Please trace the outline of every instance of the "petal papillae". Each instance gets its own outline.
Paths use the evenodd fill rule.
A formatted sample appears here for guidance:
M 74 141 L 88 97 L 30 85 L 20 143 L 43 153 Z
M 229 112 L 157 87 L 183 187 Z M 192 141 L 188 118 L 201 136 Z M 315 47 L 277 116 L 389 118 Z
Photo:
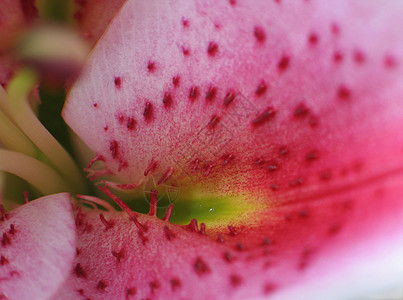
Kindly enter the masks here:
M 377 2 L 339 1 L 331 4 L 318 1 L 180 1 L 172 2 L 130 0 L 123 7 L 95 48 L 83 73 L 71 91 L 64 109 L 64 117 L 71 127 L 96 153 L 115 182 L 133 187 L 145 185 L 151 177 L 159 184 L 173 184 L 189 200 L 208 198 L 225 199 L 235 210 L 242 205 L 242 218 L 217 221 L 202 234 L 204 226 L 192 231 L 145 216 L 137 217 L 149 229 L 138 229 L 134 223 L 114 213 L 106 213 L 102 219 L 97 211 L 80 211 L 84 224 L 79 239 L 82 251 L 76 258 L 75 271 L 66 290 L 90 297 L 103 293 L 119 297 L 123 295 L 162 298 L 167 295 L 189 298 L 222 297 L 256 297 L 286 293 L 313 286 L 304 284 L 334 274 L 354 274 L 346 269 L 364 270 L 374 259 L 402 246 L 403 210 L 403 153 L 402 118 L 403 108 L 402 63 L 403 43 L 400 37 L 402 4 L 397 0 L 381 6 Z M 337 281 L 335 291 L 348 282 L 347 275 Z M 381 284 L 394 282 L 374 276 L 372 282 Z M 393 261 L 402 263 L 402 255 L 391 255 Z M 353 280 L 363 282 L 361 272 Z M 111 228 L 105 225 L 109 219 L 114 220 Z M 121 275 L 110 276 L 111 271 Z M 396 267 L 397 275 L 403 271 Z
M 0 247 L 0 299 L 47 299 L 53 295 L 69 274 L 76 250 L 76 237 L 74 219 L 69 194 L 56 194 L 38 199 L 16 209 L 6 213 L 2 207 L 0 223 L 1 242 Z

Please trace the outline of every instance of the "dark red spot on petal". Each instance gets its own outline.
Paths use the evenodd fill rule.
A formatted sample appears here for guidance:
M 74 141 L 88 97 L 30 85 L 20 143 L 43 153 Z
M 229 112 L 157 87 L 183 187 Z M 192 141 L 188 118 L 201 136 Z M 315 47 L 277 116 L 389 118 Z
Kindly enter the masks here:
M 329 236 L 333 236 L 339 233 L 341 229 L 341 226 L 339 225 L 332 225 L 328 228 L 328 232 Z
M 189 99 L 193 101 L 194 100 L 198 98 L 199 94 L 199 90 L 197 86 L 192 86 L 189 91 Z
M 337 95 L 339 99 L 346 100 L 350 98 L 351 96 L 351 92 L 349 88 L 348 88 L 344 85 L 340 85 L 337 91 Z
M 188 47 L 184 46 L 182 46 L 182 51 L 185 56 L 186 56 L 190 55 L 190 49 Z
M 175 291 L 179 288 L 181 287 L 181 281 L 177 278 L 175 277 L 171 279 L 170 282 L 172 290 Z
M 341 51 L 335 51 L 333 55 L 333 61 L 337 63 L 340 63 L 343 59 L 343 55 Z
M 121 88 L 121 78 L 119 77 L 115 77 L 114 80 L 115 87 L 119 89 Z
M 172 82 L 174 86 L 174 87 L 178 87 L 180 82 L 180 77 L 178 74 L 176 77 L 175 75 L 172 79 Z
M 286 148 L 288 147 L 282 146 L 279 148 L 279 153 L 280 155 L 285 157 L 286 156 L 289 154 L 289 150 Z
M 301 218 L 305 218 L 309 217 L 309 212 L 306 210 L 302 210 L 298 212 L 298 216 Z
M 103 291 L 105 290 L 108 285 L 107 284 L 104 280 L 100 280 L 97 285 L 97 289 Z
M 165 235 L 168 240 L 171 240 L 175 238 L 175 234 L 167 227 L 169 226 L 164 226 L 164 231 Z
M 209 129 L 212 130 L 215 128 L 220 121 L 220 117 L 219 117 L 216 115 L 212 115 L 212 116 L 207 126 L 208 126 Z
M 12 244 L 11 238 L 8 235 L 7 233 L 3 233 L 2 241 L 1 242 L 3 247 L 7 247 L 5 246 L 10 245 Z
M 165 107 L 170 107 L 172 105 L 173 101 L 172 95 L 168 92 L 165 92 L 163 99 L 163 103 Z
M 184 18 L 182 18 L 182 26 L 184 27 L 188 27 L 189 25 L 189 20 Z
M 0 258 L 0 265 L 2 266 L 8 264 L 9 264 L 9 260 L 4 256 L 2 255 Z
M 193 266 L 195 271 L 199 276 L 204 275 L 210 272 L 210 270 L 209 266 L 205 263 L 201 257 L 198 257 L 195 262 Z
M 241 277 L 235 274 L 234 274 L 230 276 L 230 282 L 232 286 L 237 287 L 242 283 L 242 281 Z
M 331 31 L 334 35 L 338 35 L 340 32 L 340 28 L 338 24 L 334 23 L 333 23 L 330 25 Z
M 299 104 L 296 108 L 294 112 L 294 116 L 297 117 L 304 117 L 309 114 L 309 110 L 304 103 L 300 103 L 302 104 Z
M 110 145 L 109 149 L 111 152 L 113 160 L 114 159 L 118 158 L 119 156 L 119 145 L 117 141 L 115 140 L 114 140 L 110 142 Z
M 127 288 L 126 291 L 126 299 L 129 299 L 133 296 L 137 294 L 137 289 L 134 287 L 129 287 L 131 288 Z
M 308 41 L 310 45 L 314 46 L 318 43 L 319 39 L 318 35 L 315 33 L 311 33 L 308 38 Z
M 288 69 L 290 62 L 290 57 L 288 56 L 283 56 L 280 60 L 278 64 L 278 68 L 280 71 L 284 71 Z
M 365 54 L 359 50 L 355 50 L 357 51 L 354 51 L 353 55 L 354 61 L 358 64 L 363 64 L 365 62 L 366 58 L 365 59 Z
M 263 43 L 265 41 L 266 37 L 266 36 L 265 32 L 263 28 L 259 26 L 255 26 L 254 29 L 254 36 L 258 42 Z
M 267 85 L 265 81 L 263 80 L 262 80 L 257 87 L 255 91 L 255 94 L 258 96 L 260 96 L 264 94 L 267 90 Z
M 233 255 L 229 252 L 224 252 L 223 255 L 224 260 L 229 263 L 233 262 L 234 260 L 234 259 Z
M 148 102 L 146 102 L 144 110 L 143 115 L 146 121 L 150 121 L 152 119 L 153 115 L 153 107 L 152 103 Z
M 268 107 L 267 109 L 252 121 L 252 123 L 254 126 L 258 126 L 263 124 L 272 119 L 275 115 L 276 114 L 274 108 L 272 107 Z
M 389 55 L 385 55 L 384 59 L 384 63 L 385 67 L 389 68 L 393 68 L 397 66 L 397 61 L 395 57 L 391 55 L 387 54 Z
M 87 274 L 86 273 L 82 267 L 80 263 L 77 263 L 74 269 L 74 271 L 75 275 L 79 278 L 83 278 L 85 279 L 87 278 Z
M 209 56 L 215 56 L 217 54 L 218 50 L 218 44 L 212 41 L 208 43 L 207 51 Z
M 262 242 L 262 246 L 266 246 L 274 244 L 273 243 L 273 241 L 269 238 L 264 238 Z
M 302 185 L 303 183 L 303 179 L 301 178 L 296 178 L 296 179 L 289 182 L 289 186 L 292 187 L 297 187 Z
M 311 116 L 309 119 L 309 124 L 311 127 L 315 127 L 317 126 L 319 122 L 317 117 L 315 116 Z
M 122 124 L 125 122 L 126 118 L 122 113 L 119 113 L 117 117 L 119 123 Z
M 18 231 L 15 229 L 15 225 L 14 224 L 10 224 L 10 227 L 9 234 L 13 235 Z
M 279 169 L 279 165 L 277 161 L 273 159 L 268 162 L 267 170 L 270 172 L 274 172 L 278 170 Z
M 310 151 L 308 154 L 307 152 L 306 159 L 307 161 L 311 161 L 316 160 L 318 159 L 319 155 L 317 150 L 314 150 Z
M 153 73 L 155 70 L 156 69 L 155 62 L 151 61 L 148 61 L 148 65 L 147 66 L 148 72 Z
M 330 180 L 332 177 L 332 175 L 331 170 L 324 170 L 326 171 L 322 171 L 319 176 L 320 179 L 324 181 Z
M 215 99 L 217 91 L 217 88 L 213 86 L 210 86 L 206 94 L 205 99 L 209 101 L 211 101 Z
M 131 131 L 135 129 L 137 122 L 133 117 L 129 117 L 127 120 L 126 125 L 127 129 Z
M 236 96 L 235 92 L 231 90 L 229 91 L 228 91 L 224 99 L 224 106 L 227 106 L 233 102 Z
M 274 284 L 270 283 L 266 283 L 263 288 L 263 291 L 265 295 L 267 295 L 273 292 L 276 288 L 276 286 Z
M 236 243 L 235 248 L 236 250 L 240 251 L 244 251 L 245 249 L 245 248 L 244 244 L 240 243 Z
M 154 293 L 157 289 L 161 288 L 159 287 L 161 286 L 159 281 L 158 280 L 154 280 L 154 281 L 149 282 L 149 285 L 151 289 L 151 293 Z

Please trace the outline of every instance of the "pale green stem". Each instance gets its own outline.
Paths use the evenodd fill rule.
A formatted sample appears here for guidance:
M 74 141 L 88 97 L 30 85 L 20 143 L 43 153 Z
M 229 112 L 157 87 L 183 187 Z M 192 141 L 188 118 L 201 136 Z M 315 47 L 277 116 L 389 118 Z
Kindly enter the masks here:
M 29 156 L 34 156 L 37 154 L 37 150 L 30 140 L 21 132 L 19 128 L 14 125 L 0 109 L 0 141 L 10 150 L 16 151 L 25 154 Z
M 13 151 L 0 149 L 0 171 L 4 171 L 15 175 L 25 180 L 45 195 L 63 192 L 69 192 L 74 194 L 78 192 L 71 188 L 70 186 L 57 172 L 47 165 L 29 156 Z
M 11 82 L 8 88 L 9 102 L 10 111 L 16 123 L 19 127 L 43 153 L 49 159 L 56 169 L 80 191 L 86 194 L 86 187 L 81 173 L 74 161 L 67 152 L 46 129 L 37 118 L 33 112 L 27 100 L 27 95 L 32 88 L 35 82 L 35 77 L 30 71 L 20 72 L 18 77 Z

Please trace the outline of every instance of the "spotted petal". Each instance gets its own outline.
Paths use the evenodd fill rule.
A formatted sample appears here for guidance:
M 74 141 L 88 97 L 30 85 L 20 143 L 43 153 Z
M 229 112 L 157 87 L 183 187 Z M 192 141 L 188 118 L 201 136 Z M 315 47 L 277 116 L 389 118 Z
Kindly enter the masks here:
M 403 203 L 401 182 L 403 169 L 402 103 L 401 66 L 403 44 L 400 36 L 402 4 L 397 0 L 381 6 L 375 1 L 339 1 L 331 4 L 318 1 L 256 1 L 245 3 L 238 1 L 178 1 L 174 3 L 132 0 L 127 2 L 93 52 L 86 69 L 70 93 L 64 112 L 65 120 L 103 160 L 108 171 L 120 183 L 144 186 L 151 176 L 158 183 L 178 186 L 185 200 L 213 199 L 226 201 L 228 210 L 219 215 L 211 230 L 216 232 L 232 224 L 239 231 L 229 249 L 257 249 L 265 238 L 274 240 L 273 258 L 264 259 L 262 250 L 252 250 L 250 255 L 259 257 L 256 262 L 235 268 L 241 278 L 250 278 L 239 295 L 257 296 L 274 291 L 281 294 L 281 287 L 291 288 L 335 273 L 339 275 L 351 268 L 364 271 L 360 264 L 369 265 L 373 255 L 385 256 L 391 248 L 401 249 Z M 204 291 L 203 282 L 184 277 L 195 294 L 183 294 L 192 298 Z M 216 258 L 222 249 L 212 243 L 207 246 Z M 214 260 L 209 266 L 216 266 L 220 275 L 228 283 L 228 277 Z M 143 290 L 150 277 L 143 276 L 137 281 Z M 177 259 L 181 246 L 165 255 Z M 187 238 L 191 247 L 197 247 L 199 238 Z M 392 261 L 399 262 L 403 259 L 399 251 Z M 207 285 L 218 294 L 219 285 Z M 363 274 L 359 272 L 358 281 L 364 283 Z M 229 221 L 220 216 L 230 214 Z M 338 282 L 348 277 L 340 276 Z
M 47 299 L 55 293 L 59 286 L 69 274 L 76 249 L 75 243 L 76 241 L 74 221 L 70 201 L 69 194 L 57 194 L 38 199 L 16 209 L 2 216 L 0 227 L 1 238 L 0 253 L 0 299 Z

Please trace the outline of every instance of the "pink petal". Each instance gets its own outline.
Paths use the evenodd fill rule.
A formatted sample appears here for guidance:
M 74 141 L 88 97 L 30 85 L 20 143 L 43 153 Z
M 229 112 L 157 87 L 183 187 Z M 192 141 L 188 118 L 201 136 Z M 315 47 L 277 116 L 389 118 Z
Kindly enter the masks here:
M 375 187 L 365 187 L 358 196 L 355 190 L 341 195 L 324 197 L 320 202 L 311 202 L 303 206 L 311 215 L 301 215 L 300 206 L 279 208 L 272 212 L 270 225 L 264 224 L 258 228 L 234 227 L 220 233 L 207 227 L 207 235 L 202 232 L 201 227 L 184 227 L 160 220 L 155 217 L 135 214 L 142 227 L 138 227 L 123 213 L 81 210 L 76 212 L 76 223 L 78 227 L 77 255 L 73 265 L 74 270 L 65 285 L 58 291 L 56 299 L 75 299 L 80 296 L 93 299 L 250 299 L 271 296 L 275 299 L 343 299 L 364 296 L 380 288 L 400 286 L 403 282 L 403 240 L 400 229 L 403 225 L 403 212 L 401 208 L 397 211 L 385 208 L 381 203 L 394 198 L 397 205 L 403 195 L 402 175 L 395 180 Z M 377 216 L 383 222 L 374 222 L 372 207 L 379 209 Z M 332 211 L 323 203 L 331 203 Z
M 403 73 L 401 65 L 403 45 L 400 35 L 402 6 L 398 0 L 378 7 L 377 2 L 341 1 L 330 4 L 312 0 L 293 2 L 257 0 L 253 2 L 179 1 L 170 4 L 157 1 L 128 1 L 92 54 L 86 70 L 71 92 L 64 111 L 65 120 L 104 161 L 108 170 L 119 177 L 123 183 L 142 183 L 152 176 L 161 182 L 177 181 L 183 190 L 201 187 L 201 193 L 234 199 L 234 209 L 239 199 L 259 206 L 259 213 L 246 211 L 244 217 L 233 222 L 240 233 L 225 245 L 186 236 L 182 245 L 161 244 L 163 226 L 156 224 L 159 236 L 150 233 L 155 244 L 144 253 L 137 250 L 141 244 L 129 246 L 133 265 L 123 270 L 135 279 L 111 284 L 113 293 L 122 293 L 131 281 L 145 298 L 151 291 L 147 284 L 155 276 L 165 287 L 160 290 L 168 293 L 167 273 L 182 277 L 185 297 L 202 298 L 209 293 L 254 297 L 306 285 L 313 293 L 317 279 L 344 274 L 349 266 L 371 265 L 370 251 L 377 257 L 387 255 L 390 248 L 401 249 L 403 214 L 402 188 L 403 152 L 401 84 Z M 231 267 L 220 261 L 224 249 L 236 250 L 238 242 L 252 253 L 240 254 L 240 262 Z M 93 283 L 86 286 L 92 294 L 96 281 L 110 279 L 97 260 L 88 261 L 84 257 L 85 268 L 96 268 L 98 277 L 87 276 Z M 215 275 L 198 278 L 191 268 L 194 259 L 201 255 Z M 266 236 L 274 241 L 273 258 L 266 258 L 260 245 Z M 231 287 L 228 278 L 234 271 L 245 283 L 243 288 Z M 99 247 L 89 234 L 83 242 L 96 254 Z M 342 276 L 328 283 L 348 283 L 348 276 Z M 101 242 L 115 246 L 112 234 Z M 393 281 L 376 278 L 375 283 L 382 285 Z M 247 262 L 249 254 L 257 256 L 255 263 Z M 364 273 L 359 272 L 359 282 L 365 283 Z M 158 255 L 168 261 L 153 262 Z M 124 242 L 130 243 L 132 234 L 127 234 Z M 182 249 L 191 254 L 183 259 Z M 401 254 L 393 260 L 402 261 Z
M 0 4 L 0 17 L 1 21 L 0 26 L 0 48 L 2 49 L 7 46 L 9 46 L 11 42 L 18 38 L 18 34 L 35 18 L 37 17 L 37 11 L 33 0 L 23 0 L 19 1 L 11 0 L 3 0 Z
M 64 280 L 71 268 L 71 264 L 75 254 L 75 229 L 69 194 L 57 194 L 38 199 L 7 213 L 6 219 L 0 222 L 1 243 L 0 248 L 0 299 L 47 299 L 53 294 Z
M 398 7 L 383 7 L 348 4 L 342 1 L 332 6 L 304 0 L 293 4 L 260 1 L 250 4 L 211 3 L 163 4 L 156 2 L 129 1 L 91 57 L 86 71 L 71 92 L 64 113 L 65 119 L 90 147 L 103 157 L 109 170 L 129 183 L 147 180 L 143 173 L 153 160 L 157 165 L 149 174 L 160 180 L 172 166 L 174 178 L 190 178 L 216 189 L 218 180 L 227 189 L 223 192 L 261 191 L 272 196 L 279 194 L 295 197 L 306 187 L 306 192 L 315 193 L 363 180 L 402 168 L 401 149 L 403 144 L 401 115 L 403 104 L 398 100 L 402 93 L 400 55 L 402 50 L 397 23 L 401 20 Z M 333 55 L 338 49 L 344 53 L 342 62 L 335 62 Z M 205 100 L 211 86 L 216 89 L 215 98 Z M 208 53 L 210 42 L 218 46 L 214 56 Z M 225 99 L 231 99 L 231 90 L 237 95 L 229 105 L 223 105 Z M 319 40 L 314 46 L 309 43 L 313 31 Z M 191 50 L 190 55 L 183 55 L 182 44 Z M 163 103 L 164 96 L 172 101 L 171 106 Z M 192 173 L 197 159 L 199 163 L 196 172 Z M 364 61 L 356 62 L 357 52 Z M 173 80 L 179 78 L 176 89 Z M 230 154 L 233 158 L 225 163 Z
M 0 77 L 0 85 L 5 86 L 17 67 L 15 62 L 5 53 L 8 47 L 10 47 L 18 38 L 21 32 L 37 15 L 36 9 L 32 0 L 14 1 L 16 0 L 3 0 L 0 4 Z
M 81 1 L 76 1 L 79 6 L 79 8 L 75 14 L 75 18 L 77 19 L 79 26 L 80 30 L 92 43 L 96 43 L 103 33 L 110 22 L 121 7 L 124 4 L 125 0 L 79 0 Z

